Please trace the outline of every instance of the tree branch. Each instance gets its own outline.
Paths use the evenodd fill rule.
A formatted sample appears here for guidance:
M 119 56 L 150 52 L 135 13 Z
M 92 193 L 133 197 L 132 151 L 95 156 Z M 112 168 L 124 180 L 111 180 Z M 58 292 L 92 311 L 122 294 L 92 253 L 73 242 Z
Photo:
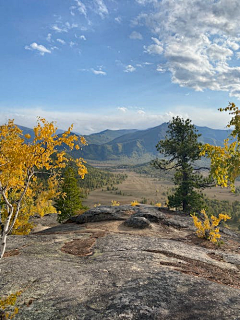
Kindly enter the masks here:
M 11 233 L 18 216 L 23 198 L 25 195 L 29 186 L 30 182 L 31 179 L 34 174 L 34 171 L 32 171 L 28 177 L 27 182 L 23 191 L 18 201 L 16 202 L 18 203 L 17 206 L 13 221 L 12 222 L 8 232 L 7 231 L 7 235 L 9 235 Z
M 210 168 L 208 167 L 200 167 L 196 168 L 193 168 L 194 172 L 195 171 L 205 170 L 210 171 Z
M 164 160 L 166 159 L 161 160 L 157 159 L 151 161 L 151 165 L 153 165 L 156 169 L 167 170 L 167 171 L 170 170 L 175 169 L 181 166 L 182 165 L 175 163 L 177 164 L 175 164 L 170 167 L 166 167 L 171 164 L 172 164 L 172 162 L 177 158 L 175 157 L 169 160 Z

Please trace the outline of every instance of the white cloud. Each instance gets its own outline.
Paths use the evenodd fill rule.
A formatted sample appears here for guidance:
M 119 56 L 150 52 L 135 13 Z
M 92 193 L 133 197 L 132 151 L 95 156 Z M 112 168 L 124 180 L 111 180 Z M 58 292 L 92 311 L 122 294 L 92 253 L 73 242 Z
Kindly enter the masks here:
M 75 16 L 75 12 L 74 12 L 76 8 L 76 6 L 72 6 L 68 9 L 70 9 L 70 14 L 73 16 Z
M 51 51 L 44 46 L 42 45 L 38 45 L 38 44 L 34 42 L 35 43 L 30 44 L 29 46 L 25 46 L 25 49 L 28 50 L 35 50 L 39 51 L 40 55 L 44 55 L 46 53 L 51 53 Z
M 86 41 L 86 37 L 83 35 L 82 34 L 79 38 L 82 40 Z
M 102 75 L 104 76 L 108 74 L 106 72 L 102 70 L 103 66 L 98 66 L 98 70 L 94 69 L 95 68 L 88 69 L 82 68 L 84 69 L 79 69 L 79 71 L 84 72 L 90 72 L 96 75 Z
M 146 112 L 142 110 L 138 110 L 137 113 L 140 115 L 144 116 L 146 113 Z
M 118 23 L 121 24 L 122 20 L 122 19 L 119 15 L 117 18 L 116 16 L 114 20 Z
M 104 77 L 107 73 L 101 70 L 102 69 L 96 70 L 92 68 L 91 71 L 96 75 L 104 75 Z
M 138 4 L 143 5 L 145 5 L 151 3 L 157 3 L 157 0 L 135 0 Z
M 68 32 L 68 31 L 66 27 L 60 27 L 56 25 L 54 25 L 50 28 L 53 30 L 58 33 Z
M 59 39 L 55 40 L 64 45 L 67 43 L 65 41 L 61 39 Z
M 75 46 L 76 44 L 77 46 L 77 43 L 72 41 L 70 41 L 69 44 L 71 48 Z
M 129 110 L 125 107 L 118 107 L 117 109 L 121 111 L 122 112 L 126 113 L 127 110 Z
M 74 23 L 71 24 L 68 22 L 65 23 L 66 26 L 69 30 L 74 28 L 78 28 L 78 24 Z
M 81 1 L 77 0 L 75 0 L 77 6 L 77 10 L 82 14 L 85 16 L 87 15 L 87 11 L 86 7 Z M 72 8 L 71 6 L 70 10 Z M 70 11 L 73 12 L 73 10 Z
M 36 123 L 37 117 L 40 116 L 45 118 L 49 121 L 56 121 L 57 127 L 60 129 L 66 130 L 72 123 L 74 124 L 73 131 L 83 134 L 89 134 L 93 132 L 99 132 L 106 129 L 145 129 L 159 125 L 164 122 L 168 122 L 174 116 L 178 116 L 191 119 L 195 125 L 212 127 L 213 128 L 225 129 L 226 124 L 229 120 L 229 116 L 225 113 L 221 113 L 216 110 L 195 108 L 191 106 L 187 107 L 182 107 L 180 106 L 167 113 L 147 112 L 142 116 L 136 116 L 136 110 L 128 110 L 128 112 L 124 112 L 119 113 L 115 108 L 116 112 L 107 112 L 104 110 L 99 110 L 99 113 L 90 114 L 85 112 L 68 112 L 48 111 L 42 108 L 35 107 L 15 110 L 10 108 L 9 107 L 7 112 L 4 110 L 0 111 L 1 124 L 6 123 L 8 119 L 15 119 L 15 123 L 21 125 L 32 128 Z M 86 107 L 82 107 L 82 110 L 86 110 Z M 81 106 L 77 109 L 81 110 Z M 205 116 L 207 112 L 208 117 Z
M 148 47 L 144 46 L 145 51 L 144 52 L 154 55 L 161 55 L 163 51 L 163 48 L 162 47 L 158 45 L 153 44 L 148 46 L 146 46 Z
M 161 73 L 167 72 L 165 71 L 167 70 L 163 67 L 165 66 L 163 66 L 159 64 L 160 65 L 158 65 L 156 70 Z
M 233 54 L 233 51 L 229 49 L 214 43 L 215 44 L 211 44 L 206 51 L 209 58 L 213 61 L 224 61 L 224 62 L 230 58 Z
M 53 41 L 51 40 L 52 34 L 50 33 L 48 33 L 46 40 L 49 42 Z
M 125 65 L 125 69 L 124 72 L 129 73 L 130 72 L 131 73 L 135 71 L 137 69 L 131 65 L 127 65 L 126 67 Z
M 153 55 L 161 55 L 163 52 L 163 47 L 161 42 L 156 38 L 152 37 L 152 40 L 156 43 L 148 46 L 144 46 L 145 52 L 150 54 Z
M 94 0 L 97 7 L 96 12 L 96 13 L 100 15 L 102 19 L 105 18 L 106 15 L 108 15 L 108 10 L 103 0 Z
M 74 23 L 70 24 L 68 21 L 64 23 L 60 20 L 57 22 L 59 23 L 54 25 L 50 28 L 53 30 L 58 33 L 68 33 L 71 29 L 76 28 L 78 28 L 78 24 Z
M 60 49 L 56 46 L 52 46 L 50 47 L 51 51 L 58 50 Z
M 226 42 L 228 46 L 232 49 L 236 51 L 237 49 L 238 51 L 240 47 L 239 44 L 234 41 L 232 41 L 228 39 Z
M 141 34 L 141 33 L 134 31 L 129 35 L 130 40 L 131 39 L 138 40 L 142 40 L 143 38 Z
M 133 23 L 134 25 L 147 26 L 155 36 L 152 40 L 156 43 L 144 47 L 145 52 L 161 56 L 159 62 L 165 60 L 164 63 L 172 75 L 172 82 L 179 84 L 180 86 L 192 88 L 198 91 L 206 89 L 228 91 L 230 96 L 234 96 L 240 99 L 240 67 L 234 66 L 233 59 L 239 59 L 240 37 L 239 38 L 240 22 L 240 0 L 183 0 L 179 1 L 173 0 L 164 0 L 155 4 L 153 12 L 142 12 Z M 135 0 L 140 4 L 144 5 L 151 2 L 146 0 Z

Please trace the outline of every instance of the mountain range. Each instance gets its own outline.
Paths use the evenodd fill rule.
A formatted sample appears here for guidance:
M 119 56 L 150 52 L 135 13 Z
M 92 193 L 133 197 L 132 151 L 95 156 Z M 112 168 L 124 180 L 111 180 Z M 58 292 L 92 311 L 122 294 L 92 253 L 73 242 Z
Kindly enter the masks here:
M 73 157 L 83 157 L 84 159 L 101 161 L 112 160 L 118 160 L 122 158 L 138 158 L 155 157 L 158 153 L 156 149 L 156 144 L 161 140 L 165 138 L 168 127 L 168 123 L 164 123 L 155 127 L 143 130 L 132 129 L 128 130 L 107 130 L 89 135 L 83 135 L 87 141 L 88 145 L 83 147 L 82 150 L 75 150 L 71 152 Z M 197 130 L 201 135 L 198 140 L 203 143 L 208 143 L 214 145 L 223 146 L 224 141 L 229 135 L 231 131 L 227 130 L 212 129 L 207 127 L 203 127 L 195 126 Z M 23 134 L 29 133 L 33 137 L 33 130 L 22 126 L 18 126 L 23 130 Z M 57 133 L 61 134 L 62 130 Z
M 81 156 L 86 159 L 102 161 L 111 160 L 117 160 L 124 157 L 132 158 L 151 157 L 155 157 L 158 153 L 156 149 L 156 145 L 160 140 L 165 139 L 166 133 L 168 129 L 168 123 L 164 123 L 158 126 L 144 130 L 106 130 L 102 132 L 93 134 L 85 137 L 89 145 L 84 147 L 81 151 L 73 151 L 72 154 L 75 158 Z M 231 131 L 229 130 L 223 130 L 213 129 L 206 127 L 195 126 L 197 130 L 201 135 L 198 140 L 203 143 L 210 143 L 208 144 L 223 146 L 224 141 L 229 135 Z

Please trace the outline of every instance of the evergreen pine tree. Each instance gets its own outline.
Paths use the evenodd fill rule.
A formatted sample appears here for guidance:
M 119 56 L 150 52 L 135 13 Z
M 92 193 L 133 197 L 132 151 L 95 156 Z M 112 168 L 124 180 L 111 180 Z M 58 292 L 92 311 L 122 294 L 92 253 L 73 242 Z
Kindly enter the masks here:
M 73 168 L 69 167 L 68 166 L 64 173 L 64 177 L 61 189 L 61 193 L 57 199 L 55 201 L 55 206 L 57 210 L 61 212 L 58 216 L 58 222 L 62 222 L 77 213 L 77 211 L 83 208 L 81 200 L 81 195 L 80 190 L 77 184 L 77 180 L 75 176 L 75 172 Z
M 169 124 L 167 134 L 165 140 L 159 141 L 156 147 L 159 152 L 168 158 L 163 160 L 156 159 L 151 163 L 157 168 L 168 170 L 174 169 L 176 170 L 173 181 L 177 187 L 172 195 L 168 196 L 168 203 L 169 207 L 175 207 L 184 211 L 185 212 L 190 212 L 203 209 L 204 203 L 202 193 L 197 192 L 197 189 L 202 189 L 208 186 L 212 186 L 212 180 L 205 178 L 194 170 L 193 165 L 195 161 L 201 159 L 200 152 L 201 143 L 197 141 L 200 135 L 198 134 L 196 129 L 189 119 L 185 120 L 179 117 L 175 117 Z

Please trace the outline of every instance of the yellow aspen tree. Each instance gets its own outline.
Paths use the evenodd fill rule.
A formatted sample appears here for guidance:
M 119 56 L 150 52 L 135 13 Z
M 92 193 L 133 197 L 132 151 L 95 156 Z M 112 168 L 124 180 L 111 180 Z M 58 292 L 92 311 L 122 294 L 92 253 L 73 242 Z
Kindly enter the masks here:
M 53 199 L 58 198 L 60 194 L 59 189 L 59 183 L 61 183 L 58 175 L 47 172 L 45 174 L 47 179 L 43 181 L 34 177 L 31 182 L 24 198 L 22 202 L 21 209 L 19 212 L 17 219 L 14 225 L 11 233 L 15 235 L 26 235 L 30 233 L 34 225 L 30 220 L 31 217 L 37 214 L 42 217 L 46 214 L 53 213 L 57 214 L 58 212 L 55 207 Z M 1 212 L 3 219 L 7 217 L 7 209 L 3 207 Z M 11 193 L 11 197 L 13 201 L 13 196 Z
M 0 203 L 5 209 L 5 215 L 0 211 L 1 240 L 0 249 L 0 258 L 2 258 L 6 249 L 7 236 L 11 233 L 16 223 L 22 208 L 23 202 L 26 197 L 31 198 L 31 184 L 39 172 L 54 170 L 65 167 L 68 160 L 65 151 L 59 151 L 59 146 L 66 146 L 70 149 L 79 149 L 81 145 L 85 145 L 86 141 L 83 137 L 79 137 L 71 133 L 73 126 L 71 125 L 67 131 L 60 135 L 56 134 L 57 127 L 54 122 L 49 122 L 44 119 L 39 117 L 36 125 L 34 128 L 34 135 L 32 143 L 27 141 L 32 137 L 28 134 L 24 138 L 22 132 L 14 122 L 13 120 L 9 120 L 7 124 L 0 126 Z M 78 167 L 78 174 L 83 178 L 87 171 L 84 160 L 80 158 L 75 161 Z M 24 215 L 23 209 L 21 219 L 28 221 L 28 215 Z
M 206 156 L 211 159 L 210 175 L 215 179 L 217 184 L 223 187 L 227 187 L 230 186 L 233 192 L 235 189 L 234 183 L 236 179 L 240 174 L 240 111 L 237 106 L 233 103 L 229 103 L 228 107 L 219 109 L 221 111 L 228 111 L 232 118 L 227 126 L 229 128 L 233 126 L 233 130 L 230 135 L 229 139 L 225 139 L 223 147 L 219 146 L 213 146 L 209 144 L 205 144 L 202 148 L 201 155 Z

